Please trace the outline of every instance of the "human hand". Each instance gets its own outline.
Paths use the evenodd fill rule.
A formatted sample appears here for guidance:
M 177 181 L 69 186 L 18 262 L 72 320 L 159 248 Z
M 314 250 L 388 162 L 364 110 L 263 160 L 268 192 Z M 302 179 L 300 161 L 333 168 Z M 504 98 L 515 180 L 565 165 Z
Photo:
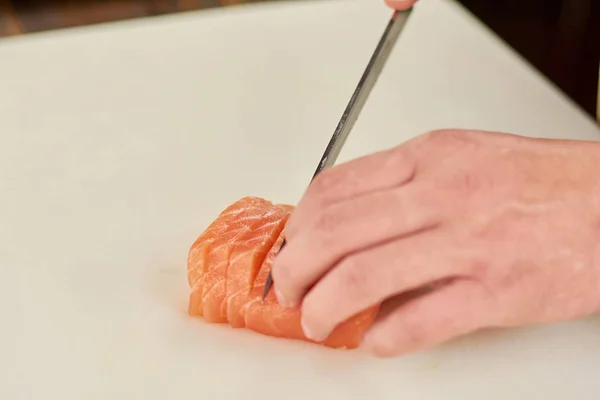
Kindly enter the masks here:
M 390 7 L 397 10 L 404 10 L 409 8 L 413 6 L 417 1 L 418 0 L 385 0 L 386 4 Z
M 326 337 L 335 326 L 362 310 L 382 303 L 379 317 L 365 335 L 363 346 L 377 356 L 393 356 L 430 347 L 456 337 L 487 327 L 503 327 L 567 320 L 600 311 L 600 166 L 600 144 L 595 142 L 535 139 L 507 134 L 477 131 L 447 130 L 428 133 L 392 149 L 367 156 L 324 170 L 311 184 L 286 226 L 287 245 L 276 259 L 273 269 L 275 292 L 283 305 L 301 304 L 303 324 L 307 336 L 316 340 Z M 404 303 L 398 300 L 411 292 L 414 298 Z

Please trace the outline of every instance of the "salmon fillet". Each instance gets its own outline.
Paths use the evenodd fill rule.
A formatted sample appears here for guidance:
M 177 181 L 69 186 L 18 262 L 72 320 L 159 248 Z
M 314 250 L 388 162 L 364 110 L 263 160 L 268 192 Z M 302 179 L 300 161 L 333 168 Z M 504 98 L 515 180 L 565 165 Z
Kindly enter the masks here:
M 227 208 L 220 213 L 217 219 L 211 223 L 192 245 L 188 255 L 187 265 L 188 267 L 188 281 L 191 288 L 189 314 L 201 316 L 203 304 L 202 293 L 202 285 L 208 268 L 208 261 L 210 250 L 217 239 L 223 237 L 229 226 L 243 210 L 246 205 L 244 201 L 238 201 Z
M 218 298 L 218 293 L 221 288 L 224 297 L 224 285 L 231 252 L 236 239 L 251 230 L 251 224 L 259 221 L 268 201 L 252 197 L 246 197 L 234 203 L 225 209 L 219 215 L 193 243 L 188 255 L 188 281 L 192 290 L 190 296 L 190 315 L 204 315 L 210 322 L 224 322 L 219 309 L 215 309 L 215 303 Z M 204 314 L 208 310 L 208 315 Z
M 300 323 L 300 308 L 288 308 L 280 306 L 271 292 L 263 302 L 262 294 L 269 271 L 284 238 L 284 227 L 294 207 L 286 205 L 277 205 L 258 197 L 244 197 L 228 207 L 217 217 L 191 246 L 188 257 L 188 281 L 191 289 L 188 312 L 192 316 L 203 316 L 208 323 L 228 323 L 235 328 L 246 328 L 265 335 L 282 338 L 309 341 L 303 334 Z M 373 321 L 378 311 L 377 306 L 360 313 L 337 327 L 322 344 L 334 348 L 356 348 L 359 344 L 363 334 Z
M 227 319 L 233 328 L 240 328 L 245 326 L 245 319 L 241 312 L 244 305 L 251 300 L 249 295 L 262 263 L 280 235 L 290 214 L 289 208 L 275 206 L 268 204 L 264 213 L 258 223 L 235 243 L 235 247 L 232 253 L 227 271 L 227 279 L 226 283 L 227 291 Z

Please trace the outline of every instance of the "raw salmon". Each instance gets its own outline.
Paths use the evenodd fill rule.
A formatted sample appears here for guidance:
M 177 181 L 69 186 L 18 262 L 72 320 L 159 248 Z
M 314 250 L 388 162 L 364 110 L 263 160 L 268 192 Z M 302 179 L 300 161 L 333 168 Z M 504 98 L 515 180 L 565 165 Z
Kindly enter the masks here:
M 203 316 L 206 321 L 214 323 L 228 323 L 235 328 L 245 327 L 261 334 L 283 338 L 311 341 L 304 336 L 300 324 L 300 309 L 281 307 L 271 292 L 263 302 L 261 297 L 269 271 L 283 240 L 284 226 L 293 210 L 292 206 L 274 204 L 258 197 L 245 197 L 226 208 L 209 226 L 191 246 L 188 257 L 188 279 L 191 289 L 188 313 L 193 316 Z M 336 348 L 357 348 L 364 332 L 371 324 L 378 311 L 376 307 L 358 314 L 336 328 L 322 344 Z
M 237 328 L 245 326 L 245 320 L 242 310 L 243 306 L 250 301 L 249 295 L 262 263 L 282 231 L 291 211 L 288 207 L 277 207 L 269 204 L 257 223 L 235 242 L 227 272 L 227 319 L 232 326 Z

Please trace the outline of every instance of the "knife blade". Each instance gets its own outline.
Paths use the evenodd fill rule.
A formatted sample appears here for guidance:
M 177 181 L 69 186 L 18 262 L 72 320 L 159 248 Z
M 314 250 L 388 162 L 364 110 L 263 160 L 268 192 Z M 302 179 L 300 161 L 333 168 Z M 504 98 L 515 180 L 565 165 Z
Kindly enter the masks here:
M 340 120 L 312 177 L 311 182 L 324 169 L 334 165 L 368 97 L 376 83 L 390 54 L 412 11 L 412 8 L 407 10 L 394 12 L 386 27 L 370 60 Z M 272 271 L 270 271 L 265 284 L 262 299 L 264 300 L 268 294 L 273 284 Z M 284 248 L 286 244 L 285 238 L 280 247 L 279 251 Z

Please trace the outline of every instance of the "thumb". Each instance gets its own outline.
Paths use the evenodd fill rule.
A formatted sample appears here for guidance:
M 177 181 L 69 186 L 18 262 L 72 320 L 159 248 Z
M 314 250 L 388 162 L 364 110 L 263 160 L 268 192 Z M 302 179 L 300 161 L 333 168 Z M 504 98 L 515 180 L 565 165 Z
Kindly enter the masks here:
M 413 6 L 417 1 L 418 0 L 385 0 L 386 4 L 390 7 L 397 10 L 405 10 Z

